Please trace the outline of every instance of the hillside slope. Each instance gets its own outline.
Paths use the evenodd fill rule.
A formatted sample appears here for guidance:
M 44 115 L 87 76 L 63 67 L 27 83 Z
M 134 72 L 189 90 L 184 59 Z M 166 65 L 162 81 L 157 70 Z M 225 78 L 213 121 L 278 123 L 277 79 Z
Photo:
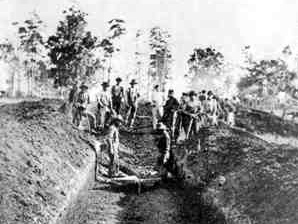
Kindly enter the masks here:
M 282 118 L 272 114 L 263 111 L 255 110 L 251 110 L 244 108 L 240 108 L 237 113 L 236 118 L 236 125 L 247 130 L 251 132 L 255 132 L 259 134 L 269 133 L 278 135 L 284 137 L 298 137 L 298 124 L 291 121 L 282 119 Z
M 50 100 L 44 100 L 37 102 L 24 102 L 16 104 L 6 105 L 0 107 L 0 193 L 0 223 L 6 223 L 13 224 L 17 223 L 24 224 L 31 224 L 54 223 L 62 212 L 64 208 L 84 182 L 89 169 L 92 169 L 95 157 L 92 149 L 83 139 L 89 138 L 73 128 L 64 115 L 58 112 L 61 102 Z
M 225 217 L 227 223 L 236 224 L 250 223 L 265 224 L 291 224 L 298 223 L 298 190 L 297 186 L 298 182 L 298 149 L 290 146 L 282 145 L 270 144 L 246 132 L 226 127 L 219 128 L 209 128 L 203 129 L 198 137 L 201 141 L 201 151 L 197 154 L 188 155 L 185 165 L 186 168 L 191 171 L 193 183 L 203 180 L 206 183 L 202 196 L 204 202 L 214 207 L 218 208 Z M 188 145 L 187 149 L 196 148 L 195 140 L 193 143 Z M 182 149 L 178 148 L 176 154 L 179 154 Z

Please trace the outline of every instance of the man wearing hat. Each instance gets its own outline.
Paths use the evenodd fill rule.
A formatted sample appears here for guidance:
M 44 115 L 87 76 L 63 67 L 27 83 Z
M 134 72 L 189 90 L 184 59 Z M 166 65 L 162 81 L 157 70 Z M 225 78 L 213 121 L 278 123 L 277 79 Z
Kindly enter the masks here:
M 109 113 L 112 113 L 112 102 L 110 92 L 108 91 L 109 83 L 107 82 L 103 82 L 102 85 L 102 91 L 98 94 L 97 99 L 99 115 L 99 128 L 104 128 L 106 121 L 108 118 Z
M 160 154 L 157 160 L 157 167 L 162 178 L 167 178 L 168 171 L 170 171 L 173 167 L 173 154 L 171 150 L 171 138 L 166 126 L 163 123 L 159 122 L 156 127 L 158 136 L 156 140 L 158 149 Z
M 181 133 L 182 127 L 185 131 L 187 128 L 185 122 L 185 112 L 186 106 L 189 100 L 189 94 L 185 92 L 183 92 L 180 100 L 179 107 L 177 111 L 176 116 L 173 117 L 176 117 L 175 121 L 173 122 L 175 125 L 175 130 L 173 134 L 175 140 L 176 142 Z
M 164 114 L 162 120 L 165 125 L 172 131 L 173 134 L 174 128 L 174 123 L 173 125 L 174 119 L 174 115 L 177 110 L 179 106 L 179 102 L 174 96 L 174 90 L 170 89 L 168 92 L 168 98 L 164 106 Z
M 137 83 L 135 79 L 132 79 L 131 83 L 130 81 L 130 86 L 127 91 L 127 97 L 128 111 L 127 115 L 126 120 L 127 125 L 131 128 L 133 126 L 135 118 L 137 112 L 138 104 L 138 100 L 140 96 L 140 95 L 137 90 L 135 86 Z
M 111 118 L 111 121 L 108 132 L 108 136 L 107 140 L 108 144 L 110 162 L 109 167 L 109 177 L 114 177 L 118 175 L 119 171 L 119 128 L 123 120 L 120 114 L 116 116 Z
M 112 98 L 112 104 L 114 109 L 116 113 L 116 114 L 120 114 L 121 104 L 123 100 L 124 96 L 124 88 L 119 84 L 123 81 L 122 80 L 119 76 L 117 79 L 116 77 L 116 85 L 113 85 L 111 90 Z
M 74 99 L 75 104 L 74 102 L 75 111 L 73 119 L 73 123 L 77 126 L 79 126 L 81 122 L 82 118 L 82 117 L 84 114 L 88 105 L 89 103 L 90 105 L 90 98 L 88 92 L 87 94 L 88 86 L 84 84 L 83 83 L 80 87 L 80 91 L 77 96 L 75 100 Z
M 185 130 L 186 134 L 186 138 L 187 138 L 192 134 L 197 133 L 200 120 L 199 114 L 201 113 L 201 105 L 199 99 L 198 101 L 197 93 L 193 90 L 189 92 L 189 100 L 186 106 L 185 110 L 185 114 L 186 114 L 184 123 L 186 124 L 187 129 Z
M 73 120 L 75 113 L 75 103 L 79 90 L 77 82 L 73 83 L 69 93 L 68 96 L 68 114 Z
M 152 114 L 152 119 L 153 129 L 156 129 L 157 122 L 162 118 L 163 114 L 163 94 L 160 90 L 159 92 L 159 85 L 155 85 L 153 89 L 151 98 Z

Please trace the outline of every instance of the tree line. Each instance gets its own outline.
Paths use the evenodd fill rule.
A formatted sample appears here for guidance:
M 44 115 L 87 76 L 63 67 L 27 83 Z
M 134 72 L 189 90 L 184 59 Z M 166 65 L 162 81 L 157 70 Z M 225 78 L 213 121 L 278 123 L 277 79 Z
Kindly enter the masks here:
M 38 85 L 44 86 L 50 82 L 52 86 L 58 89 L 69 86 L 77 82 L 84 82 L 92 85 L 93 84 L 100 81 L 110 81 L 112 70 L 112 58 L 121 50 L 115 42 L 127 33 L 125 21 L 117 18 L 108 21 L 107 36 L 101 37 L 87 30 L 87 20 L 88 14 L 74 7 L 70 7 L 62 12 L 64 17 L 57 25 L 55 32 L 47 37 L 43 36 L 45 24 L 37 13 L 31 13 L 30 18 L 22 22 L 16 22 L 12 23 L 17 33 L 15 42 L 7 39 L 0 44 L 0 59 L 8 64 L 10 68 L 10 78 L 8 81 L 12 95 L 21 95 L 20 90 L 25 80 L 27 87 L 27 95 L 32 96 L 34 87 Z M 159 76 L 163 76 L 168 79 L 168 73 L 163 71 L 168 70 L 169 66 L 166 66 L 166 62 L 170 56 L 167 38 L 166 32 L 155 26 L 150 32 L 150 47 L 152 51 L 150 65 L 149 65 L 154 71 L 150 73 L 154 80 Z
M 91 85 L 103 81 L 111 81 L 113 71 L 112 60 L 121 50 L 117 43 L 127 32 L 125 20 L 117 18 L 108 21 L 108 28 L 106 36 L 101 37 L 88 30 L 88 14 L 75 7 L 71 7 L 63 11 L 63 19 L 57 23 L 55 32 L 47 37 L 43 34 L 47 26 L 36 12 L 30 14 L 30 18 L 22 22 L 16 22 L 12 24 L 16 31 L 16 41 L 5 40 L 0 45 L 0 59 L 9 65 L 10 79 L 8 80 L 10 87 L 10 92 L 14 95 L 20 94 L 21 85 L 25 82 L 27 86 L 27 95 L 31 96 L 35 94 L 33 90 L 37 87 L 51 86 L 57 89 L 69 86 L 77 82 L 84 82 Z M 281 90 L 287 93 L 294 99 L 298 99 L 298 91 L 294 83 L 297 78 L 297 72 L 290 69 L 285 59 L 277 58 L 257 60 L 252 56 L 250 46 L 245 46 L 242 52 L 245 59 L 241 68 L 246 74 L 238 77 L 237 90 L 260 97 L 276 96 Z M 134 78 L 138 78 L 145 89 L 150 92 L 150 87 L 158 83 L 164 91 L 169 80 L 173 79 L 171 68 L 173 62 L 171 36 L 169 31 L 157 26 L 151 28 L 148 33 L 148 43 L 140 43 L 149 45 L 150 52 L 144 56 L 149 59 L 147 64 L 139 49 L 139 40 L 145 33 L 138 30 L 135 36 L 136 40 L 135 61 L 135 71 Z M 186 62 L 189 69 L 184 77 L 191 87 L 196 83 L 205 79 L 207 83 L 212 79 L 218 79 L 225 74 L 229 75 L 231 64 L 225 58 L 222 52 L 211 46 L 206 48 L 200 47 L 195 47 Z M 221 80 L 220 87 L 224 86 L 229 89 L 232 81 L 227 77 Z M 288 45 L 282 52 L 283 56 L 293 55 Z M 252 87 L 255 87 L 253 91 L 246 91 Z M 141 67 L 145 68 L 145 73 Z

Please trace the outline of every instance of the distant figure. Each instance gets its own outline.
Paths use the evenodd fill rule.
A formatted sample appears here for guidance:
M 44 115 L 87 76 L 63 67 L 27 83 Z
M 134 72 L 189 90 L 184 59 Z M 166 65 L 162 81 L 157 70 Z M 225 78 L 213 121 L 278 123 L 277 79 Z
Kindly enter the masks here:
M 99 128 L 104 128 L 109 115 L 111 115 L 112 111 L 112 101 L 110 92 L 108 90 L 109 85 L 108 82 L 103 82 L 102 85 L 102 91 L 98 94 L 97 99 L 99 115 Z
M 119 77 L 117 78 L 116 79 L 116 85 L 112 86 L 111 92 L 112 96 L 112 101 L 113 107 L 117 115 L 119 115 L 120 114 L 121 106 L 122 103 L 124 98 L 124 88 L 120 85 L 122 81 L 123 80 Z
M 185 130 L 187 139 L 193 134 L 197 133 L 199 128 L 199 126 L 198 128 L 200 116 L 199 118 L 198 116 L 201 111 L 200 101 L 197 98 L 197 93 L 194 91 L 190 91 L 189 94 L 190 99 L 189 100 L 186 106 L 185 110 L 185 114 L 186 114 L 184 123 L 186 124 L 187 130 Z
M 169 132 L 167 131 L 167 127 L 162 123 L 158 123 L 157 126 L 158 136 L 156 140 L 158 149 L 160 154 L 157 160 L 157 168 L 160 174 L 163 179 L 166 179 L 168 175 L 168 171 L 172 169 L 174 161 L 173 154 L 171 148 L 171 140 Z
M 87 94 L 88 86 L 84 84 L 83 83 L 80 87 L 81 90 L 80 91 L 77 96 L 75 100 L 75 111 L 73 119 L 73 123 L 77 126 L 79 126 L 81 122 L 83 116 L 85 116 L 85 112 L 88 105 L 89 103 L 90 105 L 90 98 L 88 92 Z
M 72 87 L 69 93 L 68 100 L 68 108 L 67 106 L 68 110 L 67 112 L 68 116 L 69 116 L 73 119 L 75 114 L 75 110 L 74 106 L 78 93 L 79 90 L 77 82 L 76 84 L 75 82 L 72 86 Z
M 170 89 L 168 92 L 168 98 L 164 106 L 164 114 L 162 118 L 162 122 L 166 125 L 173 134 L 175 126 L 174 121 L 174 115 L 177 110 L 178 110 L 179 106 L 179 102 L 174 96 L 174 90 Z
M 233 104 L 226 98 L 225 101 L 225 105 L 226 117 L 226 121 L 227 125 L 231 126 L 232 128 L 235 124 L 235 108 Z
M 202 90 L 199 96 L 199 99 L 201 103 L 202 107 L 202 111 L 200 112 L 205 113 L 206 113 L 207 107 L 207 97 L 206 90 Z
M 174 123 L 175 123 L 174 139 L 175 141 L 176 142 L 181 134 L 181 132 L 184 128 L 185 134 L 187 129 L 187 124 L 184 122 L 186 121 L 185 116 L 185 111 L 187 104 L 189 100 L 189 96 L 188 93 L 184 92 L 183 92 L 181 97 L 179 105 L 175 118 L 176 118 Z
M 138 83 L 134 80 L 136 79 L 132 79 L 131 83 L 130 81 L 130 86 L 127 91 L 127 98 L 128 110 L 126 120 L 126 124 L 131 128 L 133 127 L 137 111 L 138 107 L 138 100 L 140 96 L 135 86 Z
M 78 89 L 79 91 L 77 83 L 74 83 L 72 86 L 71 91 L 70 89 L 68 100 L 69 104 L 73 104 L 75 100 L 78 93 Z
M 163 114 L 163 93 L 159 91 L 159 85 L 155 85 L 153 90 L 151 99 L 152 111 L 152 119 L 153 129 L 156 129 L 156 126 L 159 120 L 162 118 Z
M 120 125 L 123 121 L 121 115 L 119 115 L 115 117 L 112 117 L 108 132 L 108 137 L 107 141 L 108 141 L 109 156 L 110 160 L 109 169 L 109 177 L 114 177 L 118 175 L 119 173 L 119 129 Z
M 209 103 L 210 105 L 210 114 L 209 116 L 211 125 L 217 126 L 218 124 L 218 119 L 219 113 L 218 109 L 219 107 L 218 103 L 217 98 L 218 97 L 214 96 L 210 99 Z

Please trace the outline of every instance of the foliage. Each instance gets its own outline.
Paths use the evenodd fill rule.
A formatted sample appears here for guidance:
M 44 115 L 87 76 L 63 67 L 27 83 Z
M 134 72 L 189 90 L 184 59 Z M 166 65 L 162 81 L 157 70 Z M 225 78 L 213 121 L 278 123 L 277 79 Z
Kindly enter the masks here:
M 224 58 L 223 54 L 210 47 L 206 48 L 195 48 L 188 61 L 189 69 L 189 73 L 195 73 L 196 76 L 200 70 L 212 70 L 216 72 L 219 72 L 222 68 L 224 64 Z
M 172 61 L 172 55 L 170 49 L 170 41 L 171 35 L 167 32 L 169 31 L 164 30 L 159 27 L 153 27 L 150 31 L 150 37 L 149 44 L 152 51 L 151 55 L 150 56 L 150 66 L 153 71 L 151 74 L 152 74 L 153 78 L 157 78 L 159 79 L 159 83 L 164 87 L 166 80 L 170 78 L 169 73 L 169 65 Z
M 31 95 L 33 94 L 32 90 L 36 80 L 42 80 L 44 75 L 46 75 L 45 69 L 49 63 L 46 51 L 45 44 L 42 33 L 44 26 L 43 22 L 37 13 L 33 12 L 30 18 L 21 23 L 19 22 L 14 22 L 12 25 L 16 26 L 17 32 L 17 41 L 14 52 L 14 62 L 17 62 L 18 66 L 23 68 L 24 74 L 27 79 L 27 85 L 28 94 Z M 22 74 L 18 74 L 18 83 L 21 75 Z M 20 88 L 20 82 L 17 87 Z M 14 80 L 12 86 L 14 85 Z M 16 91 L 20 91 L 19 89 Z
M 115 40 L 121 38 L 119 37 L 125 34 L 126 34 L 125 21 L 121 19 L 113 19 L 108 22 L 109 25 L 108 36 L 102 39 L 99 45 L 103 50 L 104 52 L 104 57 L 102 61 L 103 62 L 107 62 L 108 60 L 109 64 L 107 65 L 108 77 L 108 81 L 110 81 L 110 74 L 112 69 L 111 65 L 111 61 L 114 54 L 115 53 L 120 51 L 120 48 L 116 46 L 115 41 Z
M 291 83 L 298 75 L 294 72 L 290 71 L 286 62 L 282 59 L 271 59 L 255 60 L 251 57 L 248 57 L 248 47 L 245 52 L 246 56 L 246 64 L 247 65 L 244 69 L 247 71 L 247 75 L 241 78 L 239 84 L 238 82 L 238 87 L 240 91 L 242 91 L 253 86 L 257 86 L 259 89 L 259 94 L 264 94 L 263 88 L 267 89 L 267 93 L 270 95 L 276 95 L 278 92 L 283 91 L 291 92 L 293 88 Z M 283 53 L 289 52 L 288 46 L 283 51 Z
M 86 27 L 87 23 L 86 18 L 87 14 L 72 7 L 63 11 L 64 16 L 64 20 L 60 21 L 55 34 L 49 37 L 47 41 L 47 47 L 49 50 L 49 56 L 52 63 L 54 65 L 52 69 L 52 76 L 55 80 L 55 86 L 66 86 L 73 81 L 81 78 L 83 79 L 95 72 L 89 68 L 93 66 L 92 62 L 97 62 L 92 53 L 93 50 L 98 47 L 97 43 L 97 37 L 93 36 L 91 32 L 86 32 Z
M 15 49 L 15 48 L 12 43 L 7 40 L 6 40 L 2 43 L 0 43 L 0 60 L 2 60 L 6 62 L 10 62 L 12 59 L 14 55 Z

